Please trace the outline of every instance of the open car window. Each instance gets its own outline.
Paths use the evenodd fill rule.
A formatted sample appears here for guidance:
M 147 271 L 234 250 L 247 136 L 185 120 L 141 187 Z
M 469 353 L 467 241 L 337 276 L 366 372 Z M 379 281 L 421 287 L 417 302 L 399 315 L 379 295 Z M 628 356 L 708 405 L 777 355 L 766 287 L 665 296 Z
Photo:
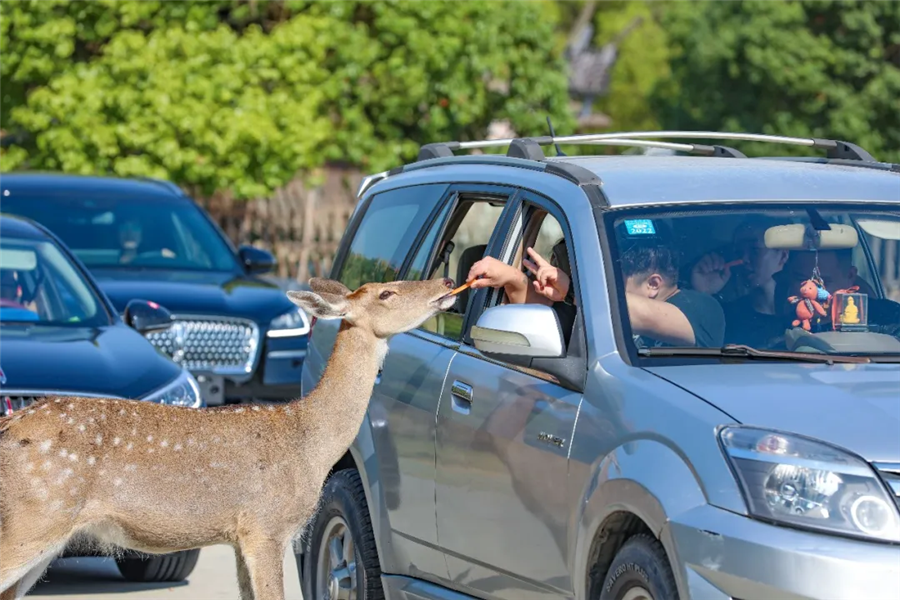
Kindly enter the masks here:
M 663 348 L 745 346 L 760 350 L 821 353 L 836 355 L 900 355 L 900 214 L 896 208 L 865 204 L 799 203 L 793 205 L 712 207 L 708 209 L 659 209 L 610 214 L 606 223 L 623 311 L 615 317 L 628 324 L 632 334 L 628 340 L 641 354 Z M 653 322 L 645 310 L 665 312 L 666 318 Z M 694 336 L 678 336 L 686 322 Z M 648 282 L 653 274 L 661 275 L 660 282 Z

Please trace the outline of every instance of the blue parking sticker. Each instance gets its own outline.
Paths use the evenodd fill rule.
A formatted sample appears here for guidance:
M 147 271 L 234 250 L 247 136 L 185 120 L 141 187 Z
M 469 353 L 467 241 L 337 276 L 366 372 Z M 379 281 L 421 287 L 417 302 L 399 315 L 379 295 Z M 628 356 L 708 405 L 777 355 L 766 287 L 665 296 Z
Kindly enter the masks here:
M 632 220 L 625 220 L 626 230 L 629 235 L 654 235 L 656 232 L 652 220 L 648 219 L 636 219 Z

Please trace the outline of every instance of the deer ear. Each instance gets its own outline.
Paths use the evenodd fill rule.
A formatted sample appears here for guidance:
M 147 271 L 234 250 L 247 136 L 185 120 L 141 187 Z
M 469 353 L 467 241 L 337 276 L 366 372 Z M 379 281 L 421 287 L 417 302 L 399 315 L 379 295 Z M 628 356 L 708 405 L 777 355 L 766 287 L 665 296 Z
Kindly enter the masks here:
M 312 291 L 321 294 L 332 294 L 342 296 L 346 296 L 352 292 L 340 282 L 332 279 L 314 277 L 309 280 L 309 285 Z
M 320 319 L 338 319 L 346 317 L 351 305 L 344 296 L 335 294 L 325 293 L 318 294 L 313 292 L 299 291 L 288 291 L 287 295 L 290 300 L 302 308 L 308 313 Z

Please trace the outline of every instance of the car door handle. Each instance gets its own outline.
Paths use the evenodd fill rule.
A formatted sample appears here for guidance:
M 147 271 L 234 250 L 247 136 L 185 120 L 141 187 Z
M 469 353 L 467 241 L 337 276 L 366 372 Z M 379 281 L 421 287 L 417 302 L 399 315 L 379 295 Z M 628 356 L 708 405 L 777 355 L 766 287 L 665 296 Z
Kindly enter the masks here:
M 451 386 L 451 393 L 452 407 L 454 411 L 469 415 L 473 401 L 473 387 L 456 379 Z

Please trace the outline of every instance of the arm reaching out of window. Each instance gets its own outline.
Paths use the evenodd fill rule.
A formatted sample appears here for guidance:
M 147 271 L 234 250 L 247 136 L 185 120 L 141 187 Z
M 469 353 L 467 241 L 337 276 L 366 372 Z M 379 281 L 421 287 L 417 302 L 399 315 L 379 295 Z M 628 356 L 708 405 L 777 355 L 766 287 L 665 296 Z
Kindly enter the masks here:
M 467 281 L 473 281 L 471 288 L 476 289 L 488 287 L 503 288 L 510 303 L 517 304 L 541 304 L 549 306 L 564 299 L 570 287 L 570 280 L 567 274 L 551 264 L 530 247 L 527 251 L 532 260 L 524 259 L 523 264 L 536 277 L 530 286 L 527 276 L 513 267 L 491 257 L 486 257 L 474 264 L 468 273 Z

